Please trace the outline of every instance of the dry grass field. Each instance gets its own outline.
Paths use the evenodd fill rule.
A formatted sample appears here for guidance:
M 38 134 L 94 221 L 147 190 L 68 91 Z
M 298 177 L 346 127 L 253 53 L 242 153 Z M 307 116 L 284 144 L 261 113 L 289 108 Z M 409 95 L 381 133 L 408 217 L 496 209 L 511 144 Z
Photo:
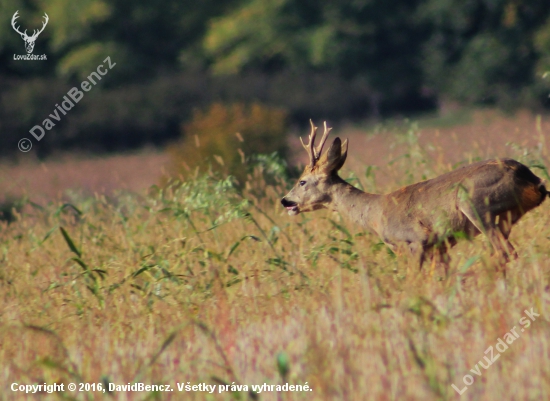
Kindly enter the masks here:
M 140 190 L 140 183 L 121 191 L 105 186 L 106 178 L 85 194 L 73 191 L 59 196 L 61 189 L 39 191 L 31 184 L 24 190 L 31 200 L 11 224 L 0 224 L 0 400 L 293 400 L 550 400 L 550 200 L 525 216 L 512 232 L 511 240 L 521 257 L 509 263 L 506 279 L 496 273 L 487 241 L 481 237 L 460 243 L 451 251 L 452 263 L 448 280 L 438 270 L 413 268 L 406 255 L 393 255 L 377 237 L 327 211 L 288 217 L 278 202 L 294 182 L 282 180 L 266 181 L 264 172 L 258 168 L 241 193 L 229 180 L 200 174 L 178 186 Z M 448 171 L 470 161 L 497 156 L 510 156 L 530 166 L 536 174 L 548 181 L 550 120 L 523 113 L 513 118 L 491 112 L 473 114 L 468 122 L 444 128 L 405 123 L 377 128 L 369 135 L 361 128 L 334 129 L 333 134 L 351 138 L 350 159 L 340 174 L 367 191 L 385 192 Z M 97 388 L 131 384 L 170 385 L 173 392 L 101 392 Z M 34 394 L 12 391 L 12 385 L 63 384 L 65 392 Z M 311 391 L 252 391 L 252 385 L 307 385 Z M 21 172 L 26 166 L 2 167 L 2 186 L 15 176 L 32 181 Z M 177 384 L 216 386 L 214 392 L 178 390 Z M 162 157 L 150 166 L 152 184 L 159 181 Z M 90 391 L 67 391 L 68 383 L 88 383 Z M 79 171 L 79 162 L 67 162 L 65 170 Z M 67 182 L 60 167 L 57 182 Z M 80 176 L 95 170 L 89 164 Z M 305 160 L 301 147 L 295 158 Z

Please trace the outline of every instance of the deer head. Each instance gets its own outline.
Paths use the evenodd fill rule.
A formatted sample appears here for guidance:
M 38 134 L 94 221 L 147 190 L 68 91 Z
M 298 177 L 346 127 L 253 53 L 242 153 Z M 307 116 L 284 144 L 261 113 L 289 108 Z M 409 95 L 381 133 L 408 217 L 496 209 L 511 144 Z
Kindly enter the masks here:
M 332 200 L 331 188 L 335 183 L 343 181 L 336 172 L 344 165 L 347 155 L 347 151 L 348 141 L 341 142 L 340 138 L 335 138 L 329 149 L 322 155 L 322 151 L 331 129 L 324 122 L 324 132 L 319 145 L 315 148 L 315 141 L 317 129 L 310 119 L 311 128 L 311 132 L 309 136 L 309 142 L 306 146 L 300 138 L 302 144 L 308 153 L 310 162 L 305 168 L 295 187 L 281 200 L 282 205 L 287 209 L 289 215 L 295 215 L 301 212 L 305 212 L 317 210 L 323 208 L 328 208 Z
M 17 10 L 16 13 L 13 15 L 11 23 L 14 30 L 19 33 L 22 38 L 25 42 L 25 45 L 27 53 L 32 53 L 34 48 L 35 42 L 39 34 L 43 31 L 47 24 L 49 20 L 49 18 L 47 14 L 43 17 L 45 20 L 40 30 L 34 30 L 32 35 L 30 37 L 25 33 L 28 31 L 21 32 L 16 24 L 16 19 L 19 18 Z

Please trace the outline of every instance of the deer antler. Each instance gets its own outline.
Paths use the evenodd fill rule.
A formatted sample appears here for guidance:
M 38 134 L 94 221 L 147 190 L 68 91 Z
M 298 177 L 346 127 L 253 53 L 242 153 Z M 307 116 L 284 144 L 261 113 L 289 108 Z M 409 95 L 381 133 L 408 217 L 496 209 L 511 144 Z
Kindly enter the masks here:
M 26 29 L 24 33 L 20 31 L 16 25 L 16 19 L 20 17 L 16 14 L 18 14 L 18 9 L 13 16 L 12 19 L 11 24 L 14 30 L 22 36 L 27 36 L 26 33 Z
M 48 22 L 49 22 L 49 18 L 47 14 L 45 12 L 45 14 L 42 18 L 46 19 L 45 20 L 41 29 L 37 32 L 37 30 L 34 31 L 33 36 L 33 37 L 37 37 L 45 28 Z
M 18 9 L 13 16 L 11 22 L 13 29 L 23 37 L 27 39 L 33 39 L 37 37 L 45 28 L 48 22 L 49 22 L 49 18 L 47 14 L 45 13 L 43 17 L 45 20 L 41 29 L 39 30 L 35 30 L 33 31 L 33 35 L 30 37 L 26 34 L 27 30 L 23 31 L 22 33 L 16 25 L 16 21 L 18 17 L 19 19 L 18 11 Z
M 304 143 L 301 137 L 300 138 L 302 145 L 306 150 L 308 153 L 310 161 L 310 167 L 313 168 L 315 164 L 316 160 L 314 146 L 315 139 L 317 131 L 317 127 L 315 127 L 311 119 L 310 118 L 311 132 L 309 136 L 309 141 L 307 145 L 305 144 Z
M 317 157 L 318 159 L 321 155 L 323 147 L 327 140 L 329 132 L 330 132 L 332 128 L 328 128 L 327 125 L 326 121 L 324 121 L 324 132 L 320 143 L 317 148 Z
M 302 138 L 300 138 L 302 145 L 308 153 L 310 160 L 310 168 L 313 168 L 320 157 L 325 143 L 328 137 L 329 132 L 332 128 L 327 127 L 326 120 L 324 123 L 324 132 L 320 142 L 316 149 L 314 148 L 317 131 L 317 126 L 316 128 L 310 118 L 311 132 L 309 136 L 309 141 L 307 145 L 303 142 Z

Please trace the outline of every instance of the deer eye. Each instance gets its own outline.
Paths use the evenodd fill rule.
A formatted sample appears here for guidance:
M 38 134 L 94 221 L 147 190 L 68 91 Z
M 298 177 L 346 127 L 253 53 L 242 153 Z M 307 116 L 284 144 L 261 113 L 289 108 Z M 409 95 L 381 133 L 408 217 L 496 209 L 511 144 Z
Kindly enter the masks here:
M 299 182 L 299 185 L 302 186 L 306 185 L 306 181 L 303 180 Z

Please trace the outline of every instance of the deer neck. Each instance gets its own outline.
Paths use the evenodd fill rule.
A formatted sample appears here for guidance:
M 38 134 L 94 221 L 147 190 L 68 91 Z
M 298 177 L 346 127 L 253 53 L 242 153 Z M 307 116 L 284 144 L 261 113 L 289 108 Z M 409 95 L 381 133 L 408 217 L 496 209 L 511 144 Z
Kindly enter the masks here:
M 336 183 L 332 185 L 330 195 L 331 201 L 327 207 L 332 210 L 336 211 L 345 216 L 352 221 L 361 225 L 366 228 L 375 228 L 377 219 L 380 217 L 378 202 L 380 195 L 367 193 L 346 182 L 338 176 Z

